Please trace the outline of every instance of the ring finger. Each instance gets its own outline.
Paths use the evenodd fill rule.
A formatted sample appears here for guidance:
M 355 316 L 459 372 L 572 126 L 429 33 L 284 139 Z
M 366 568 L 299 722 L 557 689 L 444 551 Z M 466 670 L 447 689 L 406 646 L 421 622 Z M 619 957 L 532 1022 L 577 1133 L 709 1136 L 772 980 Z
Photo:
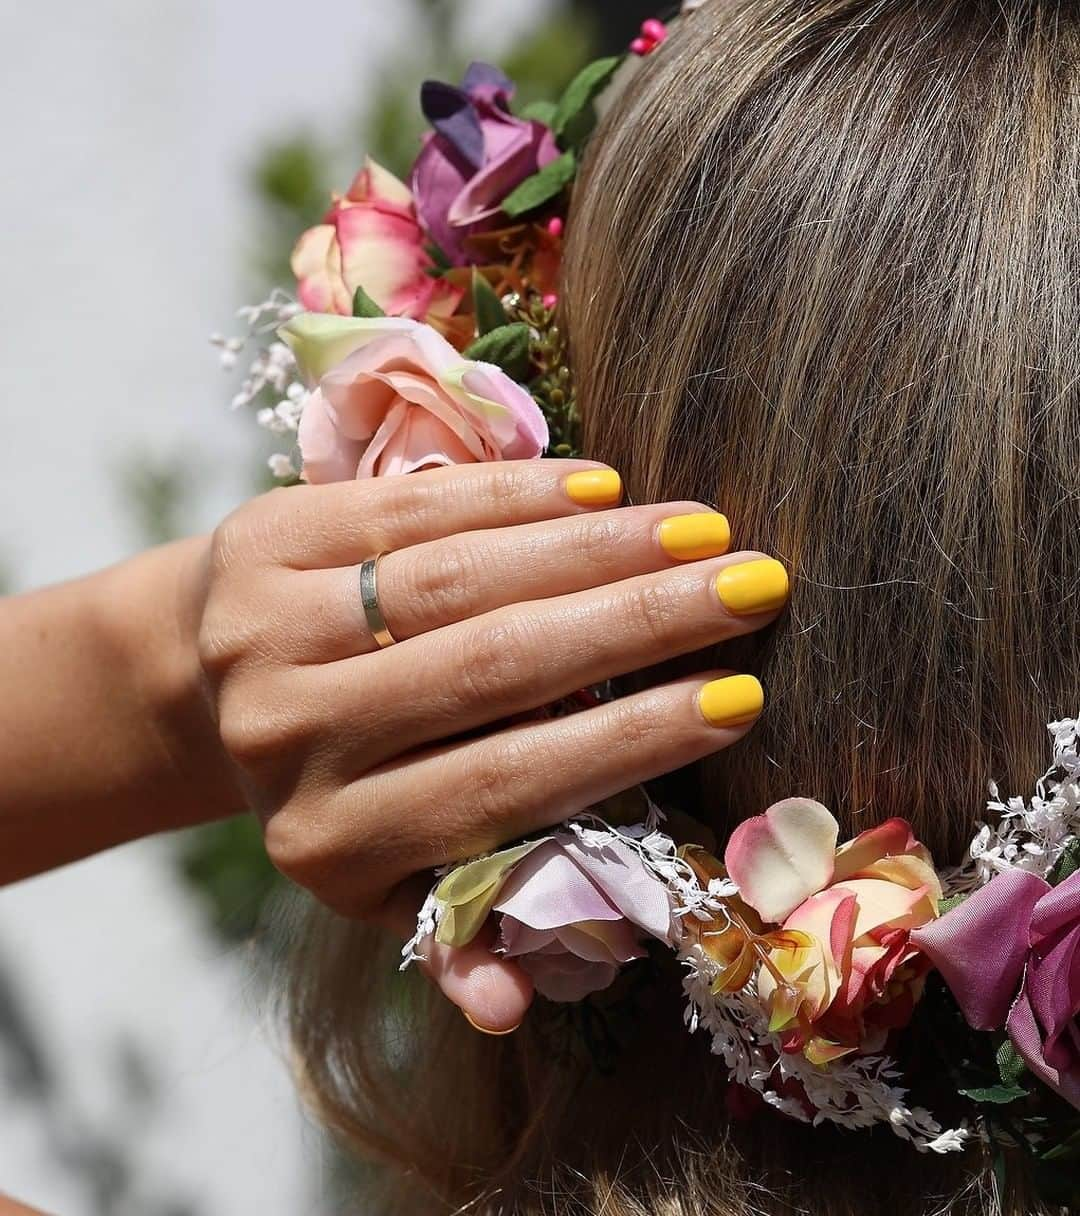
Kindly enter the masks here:
M 377 579 L 378 605 L 389 633 L 398 643 L 505 606 L 586 590 L 670 567 L 677 563 L 724 555 L 730 545 L 730 528 L 725 516 L 694 503 L 684 502 L 628 508 L 512 527 L 470 532 L 388 553 L 379 561 Z M 362 607 L 358 567 L 286 572 L 291 618 L 319 624 L 291 641 L 290 656 L 297 664 L 327 663 L 378 649 Z

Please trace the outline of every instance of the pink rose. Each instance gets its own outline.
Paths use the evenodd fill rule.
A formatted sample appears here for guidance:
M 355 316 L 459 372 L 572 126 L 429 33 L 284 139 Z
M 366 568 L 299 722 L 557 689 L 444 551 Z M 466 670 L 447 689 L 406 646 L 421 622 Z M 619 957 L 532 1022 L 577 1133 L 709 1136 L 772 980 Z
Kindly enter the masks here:
M 315 385 L 305 404 L 298 431 L 304 478 L 312 484 L 410 473 L 424 468 L 485 461 L 525 459 L 541 456 L 549 440 L 545 418 L 530 393 L 496 366 L 466 360 L 433 328 L 405 318 L 352 318 L 306 313 L 291 320 L 280 331 L 309 383 Z
M 533 979 L 538 992 L 554 1001 L 576 1001 L 611 984 L 623 964 L 644 956 L 643 939 L 649 936 L 672 946 L 679 935 L 666 885 L 645 865 L 635 850 L 617 839 L 598 845 L 586 844 L 575 832 L 559 831 L 545 839 L 516 846 L 454 870 L 437 886 L 435 894 L 443 910 L 435 939 L 447 945 L 463 946 L 473 939 L 492 912 L 498 923 L 497 951 L 517 959 Z
M 291 264 L 298 281 L 298 299 L 307 310 L 352 316 L 354 291 L 359 287 L 388 314 L 424 320 L 443 328 L 461 301 L 463 292 L 442 278 L 433 278 L 427 273 L 434 265 L 424 246 L 424 235 L 417 220 L 413 199 L 406 185 L 370 159 L 343 197 L 336 198 L 323 223 L 304 232 L 294 250 Z
M 466 248 L 467 237 L 496 227 L 502 203 L 517 186 L 560 155 L 553 132 L 540 122 L 513 117 L 509 109 L 515 86 L 500 72 L 487 64 L 473 63 L 461 87 L 427 81 L 422 92 L 422 109 L 435 130 L 427 136 L 412 174 L 412 186 L 424 226 L 454 265 L 464 265 L 476 260 Z
M 912 935 L 914 943 L 930 957 L 950 988 L 971 1027 L 981 1030 L 1004 1028 L 1031 1072 L 1074 1106 L 1080 1106 L 1080 871 L 1053 888 L 1039 876 L 1013 869 L 997 875 L 977 893 L 935 923 Z
M 942 891 L 927 850 L 915 840 L 906 821 L 892 818 L 837 849 L 838 823 L 824 806 L 808 799 L 790 799 L 741 824 L 731 836 L 725 855 L 726 871 L 739 887 L 740 897 L 768 924 L 783 929 L 783 942 L 771 951 L 758 976 L 758 992 L 769 1008 L 772 1028 L 782 1034 L 786 1050 L 802 1051 L 812 1062 L 821 1064 L 853 1051 L 881 1050 L 889 1030 L 907 1023 L 920 992 L 926 968 L 910 938 L 911 930 L 934 920 Z

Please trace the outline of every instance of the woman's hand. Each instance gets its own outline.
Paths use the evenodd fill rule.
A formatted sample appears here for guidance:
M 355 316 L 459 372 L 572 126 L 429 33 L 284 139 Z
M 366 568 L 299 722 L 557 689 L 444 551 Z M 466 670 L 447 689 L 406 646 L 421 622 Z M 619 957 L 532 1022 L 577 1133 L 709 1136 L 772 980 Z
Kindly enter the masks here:
M 532 713 L 589 686 L 763 627 L 781 608 L 788 590 L 782 566 L 752 553 L 722 557 L 730 540 L 725 518 L 691 502 L 616 509 L 621 493 L 616 473 L 584 462 L 544 461 L 466 466 L 404 477 L 275 491 L 242 507 L 222 524 L 210 543 L 197 612 L 199 653 L 224 746 L 264 827 L 268 854 L 281 871 L 344 916 L 376 919 L 409 936 L 429 868 L 487 851 L 523 834 L 541 830 L 610 795 L 731 745 L 746 732 L 761 710 L 761 689 L 754 679 L 708 672 L 567 716 L 549 719 Z M 494 1031 L 516 1026 L 531 998 L 531 983 L 515 963 L 492 956 L 483 941 L 461 952 L 432 948 L 427 970 L 476 1024 Z M 379 554 L 378 604 L 396 644 L 380 650 L 365 621 L 357 565 Z

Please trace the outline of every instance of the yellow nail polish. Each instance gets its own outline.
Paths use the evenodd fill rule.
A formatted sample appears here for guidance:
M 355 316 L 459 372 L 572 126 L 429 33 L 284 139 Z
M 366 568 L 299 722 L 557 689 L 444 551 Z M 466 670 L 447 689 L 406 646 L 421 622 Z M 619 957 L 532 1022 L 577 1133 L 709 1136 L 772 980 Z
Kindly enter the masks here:
M 711 681 L 699 691 L 699 705 L 706 722 L 715 727 L 732 727 L 746 724 L 755 720 L 760 714 L 764 705 L 764 693 L 761 684 L 755 677 L 748 675 L 736 675 Z
M 773 611 L 783 606 L 788 598 L 790 586 L 788 572 L 782 563 L 773 559 L 759 559 L 727 567 L 719 574 L 716 581 L 717 591 L 722 602 L 735 615 L 750 615 Z
M 722 555 L 728 551 L 731 538 L 729 522 L 724 515 L 713 512 L 704 512 L 670 517 L 661 523 L 659 531 L 660 544 L 669 556 L 679 561 L 693 561 Z
M 565 479 L 565 492 L 576 505 L 591 507 L 616 506 L 622 499 L 622 482 L 618 473 L 610 469 L 594 469 L 572 473 Z
M 501 1030 L 495 1030 L 487 1028 L 477 1023 L 466 1011 L 462 1010 L 464 1016 L 468 1023 L 476 1030 L 481 1033 L 494 1037 L 500 1037 L 514 1033 L 520 1027 L 521 1023 L 507 1029 Z

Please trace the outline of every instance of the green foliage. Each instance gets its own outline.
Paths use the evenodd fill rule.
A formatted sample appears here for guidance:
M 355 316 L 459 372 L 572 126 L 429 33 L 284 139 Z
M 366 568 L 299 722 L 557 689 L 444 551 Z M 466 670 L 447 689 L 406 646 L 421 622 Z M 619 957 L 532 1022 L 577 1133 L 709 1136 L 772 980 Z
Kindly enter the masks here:
M 536 210 L 559 197 L 563 191 L 573 180 L 577 171 L 577 160 L 573 151 L 568 151 L 546 165 L 534 175 L 523 182 L 504 200 L 503 210 L 509 217 L 518 218 Z
M 1049 879 L 1052 885 L 1057 885 L 1069 878 L 1080 869 L 1080 838 L 1074 838 L 1066 848 L 1051 873 Z
M 964 1089 L 957 1091 L 963 1096 L 978 1104 L 1004 1105 L 1028 1097 L 1028 1091 L 1022 1087 L 1014 1085 L 993 1085 L 993 1086 Z
M 596 98 L 609 85 L 623 58 L 613 56 L 594 61 L 581 70 L 563 94 L 555 110 L 552 125 L 561 147 L 576 151 L 580 149 L 595 126 L 597 118 L 595 104 Z
M 1026 1072 L 1027 1066 L 1009 1038 L 1005 1037 L 998 1048 L 995 1059 L 998 1070 L 1000 1080 L 1003 1086 L 1014 1086 L 1022 1075 Z
M 507 317 L 502 302 L 486 278 L 475 268 L 472 277 L 472 291 L 477 333 L 483 336 L 507 325 Z
M 353 297 L 352 314 L 354 318 L 378 318 L 386 315 L 383 309 L 364 291 L 363 287 L 357 287 Z
M 525 323 L 505 324 L 486 333 L 469 346 L 464 353 L 467 358 L 497 365 L 513 379 L 522 382 L 528 380 L 530 365 L 530 329 Z
M 179 865 L 184 878 L 198 894 L 215 929 L 225 940 L 240 941 L 250 937 L 255 930 L 267 899 L 284 881 L 267 858 L 258 824 L 252 815 L 244 815 L 194 829 L 180 838 Z
M 194 489 L 190 469 L 174 458 L 164 459 L 149 452 L 135 449 L 127 455 L 115 470 L 120 492 L 133 516 L 137 535 L 141 543 L 150 546 L 174 540 L 185 534 L 184 520 Z
M 301 133 L 271 143 L 256 160 L 250 179 L 252 188 L 261 202 L 261 221 L 258 227 L 257 267 L 262 277 L 272 284 L 290 283 L 289 258 L 296 239 L 304 229 L 319 222 L 329 206 L 331 187 L 326 153 L 314 138 Z
M 952 911 L 964 903 L 967 897 L 964 895 L 955 895 L 938 901 L 938 908 L 939 916 L 943 916 Z

